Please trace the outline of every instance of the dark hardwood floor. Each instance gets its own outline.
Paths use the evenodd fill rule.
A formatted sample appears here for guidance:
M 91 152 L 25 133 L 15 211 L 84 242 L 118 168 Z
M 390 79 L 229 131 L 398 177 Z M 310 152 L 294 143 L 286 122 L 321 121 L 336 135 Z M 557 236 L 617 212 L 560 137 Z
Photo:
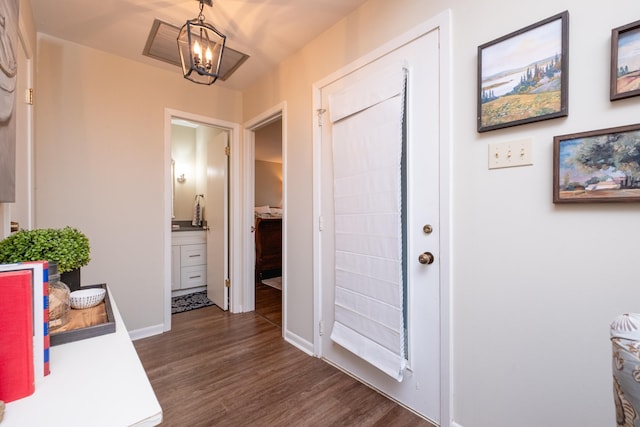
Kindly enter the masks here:
M 163 410 L 163 426 L 427 426 L 431 424 L 321 360 L 308 355 L 283 340 L 280 327 L 257 313 L 230 314 L 214 306 L 173 315 L 171 332 L 135 341 L 134 344 Z
M 260 281 L 256 281 L 255 298 L 255 312 L 280 327 L 282 326 L 282 291 L 261 283 Z

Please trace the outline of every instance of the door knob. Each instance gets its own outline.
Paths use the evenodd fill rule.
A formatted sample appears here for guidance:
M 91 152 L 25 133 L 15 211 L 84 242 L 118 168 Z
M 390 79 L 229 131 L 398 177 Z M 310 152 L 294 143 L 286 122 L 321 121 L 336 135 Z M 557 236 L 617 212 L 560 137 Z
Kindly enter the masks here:
M 420 254 L 418 258 L 419 263 L 424 264 L 431 264 L 433 263 L 435 258 L 433 254 L 429 252 L 425 252 L 421 254 Z

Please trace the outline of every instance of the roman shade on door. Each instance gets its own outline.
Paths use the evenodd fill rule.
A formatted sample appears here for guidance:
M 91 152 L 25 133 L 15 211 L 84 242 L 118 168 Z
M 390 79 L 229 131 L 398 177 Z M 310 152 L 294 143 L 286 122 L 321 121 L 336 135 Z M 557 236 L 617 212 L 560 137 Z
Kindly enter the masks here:
M 403 144 L 404 96 L 406 81 L 406 71 L 400 63 L 371 75 L 331 95 L 329 99 L 330 120 L 333 126 L 333 148 L 335 240 L 335 315 L 331 335 L 332 340 L 400 382 L 407 363 L 405 284 L 403 257 L 404 236 L 403 229 Z

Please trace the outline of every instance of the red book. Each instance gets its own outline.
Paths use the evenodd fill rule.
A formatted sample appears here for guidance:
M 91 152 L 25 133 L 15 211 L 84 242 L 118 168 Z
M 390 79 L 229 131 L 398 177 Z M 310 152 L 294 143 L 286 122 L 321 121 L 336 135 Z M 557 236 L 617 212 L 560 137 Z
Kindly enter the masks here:
M 44 318 L 48 313 L 48 305 L 44 305 L 48 302 L 44 294 L 44 285 L 43 287 L 45 269 L 42 262 L 26 262 L 24 263 L 0 264 L 0 272 L 9 272 L 27 270 L 31 272 L 32 288 L 32 301 L 33 305 L 32 309 L 33 344 L 34 372 L 36 384 L 43 379 L 48 368 L 45 362 L 46 352 L 44 348 L 46 331 Z
M 28 270 L 17 270 L 9 272 L 0 272 L 0 401 L 9 402 L 31 395 L 35 391 L 33 345 L 33 311 L 32 288 L 32 272 Z

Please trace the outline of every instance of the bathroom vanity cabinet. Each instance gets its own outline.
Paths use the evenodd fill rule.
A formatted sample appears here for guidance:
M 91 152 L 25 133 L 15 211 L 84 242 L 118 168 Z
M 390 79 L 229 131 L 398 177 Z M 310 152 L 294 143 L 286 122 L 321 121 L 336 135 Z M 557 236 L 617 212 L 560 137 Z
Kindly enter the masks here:
M 206 248 L 206 233 L 203 229 L 202 231 L 194 231 L 172 232 L 172 291 L 177 291 L 206 286 L 207 267 L 206 266 L 207 259 Z

